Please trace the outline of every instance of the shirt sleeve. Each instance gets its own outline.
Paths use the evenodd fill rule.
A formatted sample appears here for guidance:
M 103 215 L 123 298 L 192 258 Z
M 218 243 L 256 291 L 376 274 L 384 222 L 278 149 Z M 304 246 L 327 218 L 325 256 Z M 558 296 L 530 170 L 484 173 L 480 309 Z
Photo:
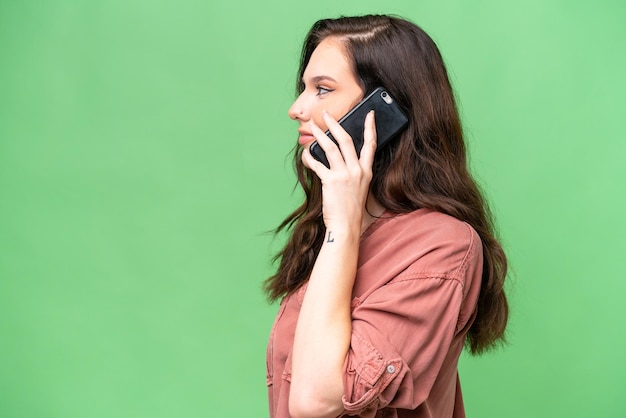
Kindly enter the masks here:
M 378 290 L 361 303 L 357 299 L 353 314 L 351 344 L 344 367 L 344 392 L 343 401 L 345 413 L 365 417 L 374 416 L 377 410 L 388 406 L 397 408 L 414 409 L 426 399 L 445 359 L 456 331 L 463 295 L 461 283 L 457 279 L 439 277 L 409 278 L 392 282 Z
M 482 267 L 482 245 L 476 233 L 465 225 L 460 233 L 443 233 L 430 238 L 404 243 L 400 249 L 393 248 L 393 254 L 403 250 L 408 254 L 418 254 L 401 272 L 373 291 L 353 300 L 351 344 L 344 365 L 344 391 L 343 398 L 344 414 L 365 417 L 374 417 L 378 409 L 388 407 L 414 410 L 431 396 L 431 390 L 437 379 L 456 384 L 458 356 L 463 346 L 465 333 L 471 324 L 480 287 Z M 382 260 L 377 270 L 381 275 L 387 268 Z

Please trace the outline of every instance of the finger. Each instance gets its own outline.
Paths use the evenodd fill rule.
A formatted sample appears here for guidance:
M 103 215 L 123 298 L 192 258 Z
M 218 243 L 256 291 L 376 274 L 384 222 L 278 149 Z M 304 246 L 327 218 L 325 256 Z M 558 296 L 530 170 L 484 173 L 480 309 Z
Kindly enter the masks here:
M 360 158 L 361 164 L 368 169 L 372 167 L 376 149 L 377 145 L 377 135 L 375 121 L 375 114 L 373 109 L 367 115 L 365 120 L 364 127 L 364 142 L 363 147 L 361 151 Z
M 313 120 L 310 123 L 311 132 L 317 140 L 318 144 L 323 150 L 329 163 L 331 168 L 334 167 L 339 167 L 345 164 L 344 159 L 341 152 L 339 148 L 317 125 Z
M 337 141 L 341 153 L 346 164 L 354 164 L 358 163 L 358 158 L 352 138 L 336 120 L 325 111 L 323 111 L 322 116 L 329 130 Z
M 301 156 L 301 160 L 305 166 L 315 172 L 315 174 L 319 177 L 323 176 L 325 172 L 329 170 L 325 165 L 313 157 L 308 148 L 304 148 Z

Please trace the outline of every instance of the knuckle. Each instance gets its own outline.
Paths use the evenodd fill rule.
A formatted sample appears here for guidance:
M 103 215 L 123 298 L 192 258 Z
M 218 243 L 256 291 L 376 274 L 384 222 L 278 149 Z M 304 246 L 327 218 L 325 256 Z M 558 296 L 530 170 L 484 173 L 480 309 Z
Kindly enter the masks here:
M 358 181 L 359 182 L 363 180 L 364 178 L 364 171 L 359 167 L 357 167 L 350 170 L 351 177 Z
M 362 169 L 359 164 L 355 164 L 349 168 L 351 175 L 356 177 L 360 177 L 362 174 Z

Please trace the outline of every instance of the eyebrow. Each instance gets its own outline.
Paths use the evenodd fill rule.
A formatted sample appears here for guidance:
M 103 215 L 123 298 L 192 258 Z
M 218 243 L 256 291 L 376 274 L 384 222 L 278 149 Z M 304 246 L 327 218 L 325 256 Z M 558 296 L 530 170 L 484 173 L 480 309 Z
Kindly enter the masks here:
M 321 81 L 328 80 L 336 83 L 337 81 L 331 77 L 326 75 L 318 75 L 320 76 L 315 76 L 310 79 L 311 82 L 313 83 L 317 83 Z M 302 82 L 305 83 L 307 82 L 303 78 Z

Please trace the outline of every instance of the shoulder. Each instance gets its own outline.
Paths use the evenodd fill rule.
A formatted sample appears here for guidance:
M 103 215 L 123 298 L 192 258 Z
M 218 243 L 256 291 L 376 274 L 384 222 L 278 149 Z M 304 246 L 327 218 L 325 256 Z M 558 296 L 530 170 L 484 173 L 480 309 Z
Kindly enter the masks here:
M 477 233 L 470 225 L 451 216 L 428 209 L 421 209 L 410 213 L 398 215 L 386 220 L 369 238 L 373 242 L 366 246 L 379 255 L 384 253 L 404 266 L 401 276 L 405 278 L 410 277 L 439 277 L 458 278 L 462 279 L 468 269 L 472 270 L 482 267 L 482 244 Z
M 407 215 L 405 234 L 413 239 L 407 245 L 411 250 L 419 252 L 421 256 L 406 272 L 416 277 L 437 277 L 455 279 L 464 285 L 469 278 L 475 274 L 476 270 L 482 270 L 482 243 L 476 231 L 467 223 L 445 214 L 428 210 L 423 213 L 416 211 Z M 415 230 L 415 236 L 410 232 Z
M 396 228 L 401 229 L 403 233 L 419 235 L 423 237 L 431 237 L 434 239 L 444 239 L 451 238 L 465 240 L 471 240 L 478 237 L 477 233 L 469 224 L 451 216 L 443 213 L 428 209 L 421 209 L 408 213 L 398 215 L 391 219 L 391 222 L 396 223 Z
M 396 215 L 388 219 L 386 223 L 379 228 L 379 234 L 392 241 L 398 241 L 410 246 L 412 244 L 422 246 L 428 243 L 444 245 L 444 244 L 462 247 L 467 247 L 480 240 L 478 234 L 469 224 L 451 216 L 446 214 L 428 209 L 421 209 L 409 213 Z

